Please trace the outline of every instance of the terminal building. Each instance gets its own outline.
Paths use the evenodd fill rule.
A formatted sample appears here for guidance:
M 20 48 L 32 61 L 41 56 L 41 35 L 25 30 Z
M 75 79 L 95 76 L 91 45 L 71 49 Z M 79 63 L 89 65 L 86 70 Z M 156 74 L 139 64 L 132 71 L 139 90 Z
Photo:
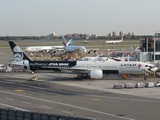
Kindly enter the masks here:
M 137 55 L 138 62 L 139 61 L 146 62 L 150 62 L 157 66 L 160 70 L 160 36 L 149 36 L 142 38 L 140 41 L 140 51 Z

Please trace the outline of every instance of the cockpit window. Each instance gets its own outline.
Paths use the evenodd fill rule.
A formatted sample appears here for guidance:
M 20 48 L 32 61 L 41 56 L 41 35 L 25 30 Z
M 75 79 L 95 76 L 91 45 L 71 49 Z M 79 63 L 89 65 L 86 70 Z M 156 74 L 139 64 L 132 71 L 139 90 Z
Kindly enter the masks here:
M 150 66 L 150 68 L 156 68 L 154 66 Z

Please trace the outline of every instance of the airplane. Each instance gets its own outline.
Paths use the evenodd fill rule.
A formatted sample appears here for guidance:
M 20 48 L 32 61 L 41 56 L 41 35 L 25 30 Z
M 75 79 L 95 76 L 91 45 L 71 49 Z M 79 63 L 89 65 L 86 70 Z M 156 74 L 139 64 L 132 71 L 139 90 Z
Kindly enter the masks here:
M 60 50 L 63 51 L 57 54 L 62 54 L 68 52 L 72 52 L 78 49 L 86 53 L 87 51 L 85 47 L 83 46 L 71 46 L 72 44 L 73 39 L 69 39 L 71 40 L 66 44 L 66 41 L 62 35 L 62 44 L 65 46 L 34 46 L 28 47 L 25 49 L 25 53 L 26 51 L 30 52 L 47 51 L 47 52 L 55 54 L 56 52 L 56 50 Z
M 140 47 L 136 47 L 134 51 L 135 54 L 137 55 L 141 52 Z
M 119 40 L 111 40 L 113 41 L 106 40 L 105 44 L 106 43 L 110 43 L 113 44 L 122 42 L 123 41 L 123 37 Z
M 88 41 L 86 40 L 84 40 L 83 43 L 88 43 Z
M 13 53 L 15 60 L 17 63 L 18 64 L 23 64 L 24 69 L 27 70 L 36 71 L 40 70 L 59 71 L 69 73 L 77 74 L 76 80 L 83 80 L 81 79 L 85 78 L 89 76 L 92 79 L 101 79 L 103 78 L 103 74 L 144 74 L 144 78 L 146 81 L 148 74 L 155 72 L 159 69 L 152 64 L 151 64 L 143 62 L 135 62 L 125 61 L 121 62 L 103 61 L 33 61 L 22 51 L 20 47 L 16 45 L 13 41 L 8 41 L 11 49 Z
M 32 46 L 28 47 L 23 51 L 28 52 L 36 52 L 45 51 L 49 52 L 51 50 L 61 49 L 61 50 L 65 48 L 63 47 L 66 46 L 71 46 L 72 44 L 73 39 L 70 39 L 68 43 L 66 43 L 66 41 L 62 35 L 62 44 L 65 45 L 63 46 Z

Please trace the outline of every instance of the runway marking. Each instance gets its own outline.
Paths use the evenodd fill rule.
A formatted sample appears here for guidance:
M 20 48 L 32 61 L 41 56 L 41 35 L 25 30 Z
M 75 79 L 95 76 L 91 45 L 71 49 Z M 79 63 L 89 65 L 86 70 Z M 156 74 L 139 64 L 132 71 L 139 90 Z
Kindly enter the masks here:
M 71 112 L 65 111 L 61 111 L 68 114 L 74 114 Z
M 15 99 L 9 98 L 6 99 L 10 100 L 14 100 Z
M 91 101 L 99 101 L 101 99 L 97 98 L 91 98 Z
M 148 102 L 159 103 L 159 101 L 147 100 L 134 99 L 130 99 L 130 100 L 135 101 Z
M 19 89 L 17 90 L 13 90 L 16 92 L 24 92 L 24 90 Z
M 27 104 L 31 104 L 31 103 L 23 101 L 23 103 Z
M 122 119 L 129 120 L 135 120 L 132 118 L 125 117 L 121 116 L 118 116 L 113 114 L 100 111 L 99 111 L 92 109 L 82 107 L 74 105 L 64 103 L 53 101 L 40 98 L 29 96 L 16 93 L 9 92 L 1 90 L 0 91 L 0 92 L 13 95 L 24 97 L 36 100 L 38 100 L 51 103 L 60 105 L 64 106 L 71 107 L 78 109 L 84 110 L 96 113 L 110 116 Z
M 12 108 L 17 109 L 17 110 L 28 111 L 28 110 L 20 108 L 6 104 L 0 103 L 0 105 Z
M 42 106 L 41 107 L 48 109 L 50 109 L 50 107 Z

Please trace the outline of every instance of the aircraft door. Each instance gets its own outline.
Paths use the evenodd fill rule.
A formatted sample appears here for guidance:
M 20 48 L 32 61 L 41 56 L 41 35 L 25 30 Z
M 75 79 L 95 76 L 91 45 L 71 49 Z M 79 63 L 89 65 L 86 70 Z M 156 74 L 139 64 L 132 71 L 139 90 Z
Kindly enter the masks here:
M 90 64 L 87 64 L 86 67 L 88 69 L 90 69 Z
M 123 66 L 120 66 L 119 72 L 120 74 L 123 70 Z

